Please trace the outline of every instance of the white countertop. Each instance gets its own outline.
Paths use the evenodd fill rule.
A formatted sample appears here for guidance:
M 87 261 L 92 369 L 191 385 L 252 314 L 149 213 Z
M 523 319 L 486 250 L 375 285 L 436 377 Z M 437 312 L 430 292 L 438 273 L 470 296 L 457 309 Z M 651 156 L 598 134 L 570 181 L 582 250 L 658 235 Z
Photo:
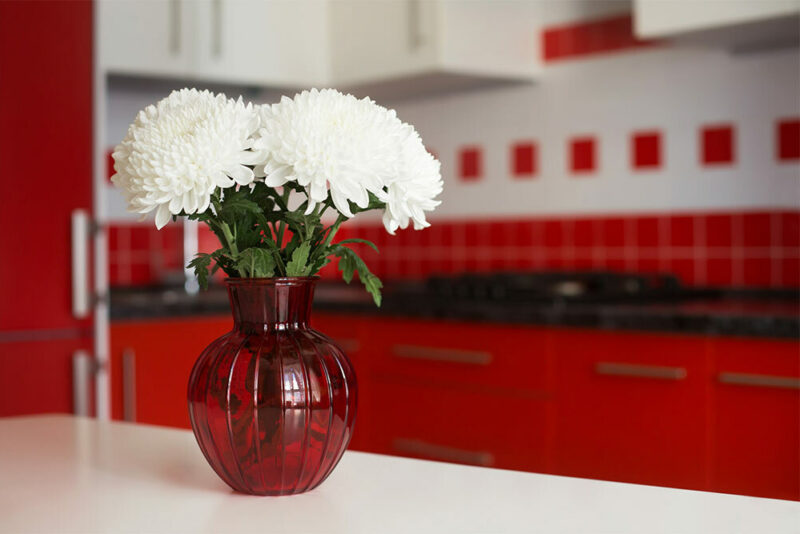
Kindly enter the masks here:
M 99 422 L 67 416 L 40 416 L 0 419 L 0 533 L 35 532 L 175 532 L 344 533 L 545 532 L 638 533 L 677 532 L 763 533 L 800 532 L 800 503 L 472 467 L 353 452 L 347 452 L 329 479 L 313 492 L 296 496 L 272 498 L 236 494 L 220 481 L 207 464 L 191 432 L 150 426 Z

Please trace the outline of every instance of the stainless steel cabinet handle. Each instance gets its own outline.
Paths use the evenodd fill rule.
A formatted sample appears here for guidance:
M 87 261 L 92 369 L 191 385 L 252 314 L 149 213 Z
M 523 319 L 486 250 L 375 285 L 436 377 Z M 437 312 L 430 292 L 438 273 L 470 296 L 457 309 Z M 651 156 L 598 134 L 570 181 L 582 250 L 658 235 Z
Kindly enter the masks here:
M 334 338 L 333 340 L 340 349 L 347 354 L 355 353 L 359 350 L 360 344 L 358 340 L 350 338 Z
M 73 317 L 82 318 L 88 317 L 90 310 L 89 273 L 89 238 L 91 222 L 87 211 L 79 209 L 73 211 L 71 215 L 71 257 L 72 307 Z
M 123 420 L 133 422 L 136 420 L 136 382 L 135 359 L 135 354 L 134 350 L 130 348 L 126 348 L 123 352 L 122 357 L 122 384 L 123 406 Z
M 421 9 L 420 0 L 407 0 L 408 24 L 408 41 L 410 50 L 415 51 L 419 49 L 423 43 L 423 38 L 421 28 Z
M 218 58 L 222 55 L 222 0 L 212 0 L 212 12 L 211 16 L 212 20 L 211 37 L 211 53 L 213 57 Z
M 88 352 L 83 350 L 74 351 L 72 364 L 73 384 L 73 411 L 75 415 L 86 416 L 90 416 L 90 396 L 89 391 L 93 370 L 93 364 L 92 359 Z
M 424 456 L 431 459 L 462 463 L 481 466 L 490 466 L 494 465 L 494 456 L 491 452 L 477 451 L 471 451 L 428 443 L 420 440 L 414 439 L 397 438 L 392 441 L 392 447 L 396 452 Z
M 779 376 L 739 373 L 727 372 L 723 372 L 718 375 L 719 383 L 739 385 L 774 388 L 791 389 L 800 389 L 800 378 Z
M 601 375 L 650 378 L 654 379 L 671 380 L 682 380 L 686 378 L 687 372 L 685 368 L 632 364 L 612 362 L 598 362 L 595 366 L 595 372 Z
M 169 12 L 170 26 L 169 45 L 170 51 L 173 55 L 177 55 L 180 53 L 181 45 L 181 0 L 170 0 Z
M 492 359 L 492 354 L 484 351 L 473 351 L 454 349 L 447 349 L 409 345 L 396 345 L 392 347 L 393 355 L 401 358 L 427 360 L 433 361 L 459 363 L 485 366 L 490 364 Z

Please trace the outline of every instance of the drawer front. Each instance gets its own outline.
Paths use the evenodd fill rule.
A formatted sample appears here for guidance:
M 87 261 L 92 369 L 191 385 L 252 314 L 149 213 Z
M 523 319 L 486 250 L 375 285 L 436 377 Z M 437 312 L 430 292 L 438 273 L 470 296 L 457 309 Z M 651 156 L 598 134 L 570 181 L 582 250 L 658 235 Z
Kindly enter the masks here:
M 547 431 L 549 402 L 505 396 L 488 395 L 466 390 L 452 390 L 401 382 L 393 383 L 381 382 L 376 385 L 376 394 L 370 420 L 371 450 L 380 453 L 481 466 L 544 472 L 549 470 L 550 445 Z
M 551 388 L 552 379 L 549 353 L 551 333 L 543 329 L 503 326 L 472 323 L 429 322 L 397 319 L 380 321 L 374 333 L 376 341 L 376 353 L 369 355 L 373 359 L 374 371 L 380 375 L 416 377 L 435 382 L 472 384 L 484 391 L 498 394 L 528 392 L 546 396 Z
M 559 474 L 697 489 L 706 489 L 708 448 L 707 432 L 708 418 L 707 341 L 701 338 L 611 333 L 565 332 L 560 335 L 557 345 L 558 376 L 557 421 L 557 466 Z
M 713 371 L 714 404 L 712 489 L 716 491 L 775 498 L 800 500 L 800 345 L 795 341 L 749 340 L 719 340 L 714 343 L 714 362 Z

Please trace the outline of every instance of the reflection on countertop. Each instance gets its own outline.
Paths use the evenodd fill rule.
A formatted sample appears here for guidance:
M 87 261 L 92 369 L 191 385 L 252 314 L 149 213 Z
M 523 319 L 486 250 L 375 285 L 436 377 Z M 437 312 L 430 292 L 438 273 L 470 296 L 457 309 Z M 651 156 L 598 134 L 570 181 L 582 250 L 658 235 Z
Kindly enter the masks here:
M 800 338 L 800 293 L 793 290 L 711 289 L 681 287 L 674 278 L 591 272 L 587 273 L 538 273 L 479 275 L 432 278 L 426 281 L 386 283 L 382 308 L 375 307 L 371 298 L 356 281 L 350 285 L 339 282 L 319 281 L 313 307 L 323 312 L 473 321 L 621 330 L 629 330 L 796 339 Z M 111 294 L 111 317 L 115 320 L 186 316 L 225 315 L 229 309 L 227 293 L 223 285 L 212 285 L 208 290 L 192 295 L 179 288 L 160 287 L 116 289 Z

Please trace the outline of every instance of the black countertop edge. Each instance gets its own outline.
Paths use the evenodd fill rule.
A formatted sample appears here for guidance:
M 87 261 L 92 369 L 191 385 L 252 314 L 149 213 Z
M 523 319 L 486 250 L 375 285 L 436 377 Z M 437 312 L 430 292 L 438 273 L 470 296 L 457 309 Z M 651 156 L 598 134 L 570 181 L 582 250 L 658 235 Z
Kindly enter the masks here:
M 661 332 L 719 336 L 751 337 L 800 340 L 800 313 L 787 314 L 783 308 L 794 303 L 793 292 L 757 291 L 747 290 L 714 295 L 700 293 L 683 299 L 663 299 L 655 302 L 630 300 L 621 302 L 599 302 L 582 303 L 563 301 L 531 303 L 527 302 L 455 300 L 433 296 L 399 292 L 385 300 L 382 308 L 376 308 L 369 297 L 363 298 L 361 287 L 353 287 L 352 296 L 346 286 L 347 298 L 324 297 L 321 291 L 314 303 L 314 309 L 320 312 L 362 315 L 366 317 L 388 317 L 456 321 L 473 321 L 486 323 L 649 332 Z M 163 291 L 151 294 L 113 292 L 111 299 L 111 320 L 165 319 L 230 315 L 226 293 L 218 289 L 186 299 L 178 293 L 172 298 L 164 298 Z M 700 297 L 715 305 L 756 301 L 768 304 L 757 311 L 725 310 L 687 308 L 684 304 L 693 304 Z M 782 309 L 771 313 L 770 302 Z

